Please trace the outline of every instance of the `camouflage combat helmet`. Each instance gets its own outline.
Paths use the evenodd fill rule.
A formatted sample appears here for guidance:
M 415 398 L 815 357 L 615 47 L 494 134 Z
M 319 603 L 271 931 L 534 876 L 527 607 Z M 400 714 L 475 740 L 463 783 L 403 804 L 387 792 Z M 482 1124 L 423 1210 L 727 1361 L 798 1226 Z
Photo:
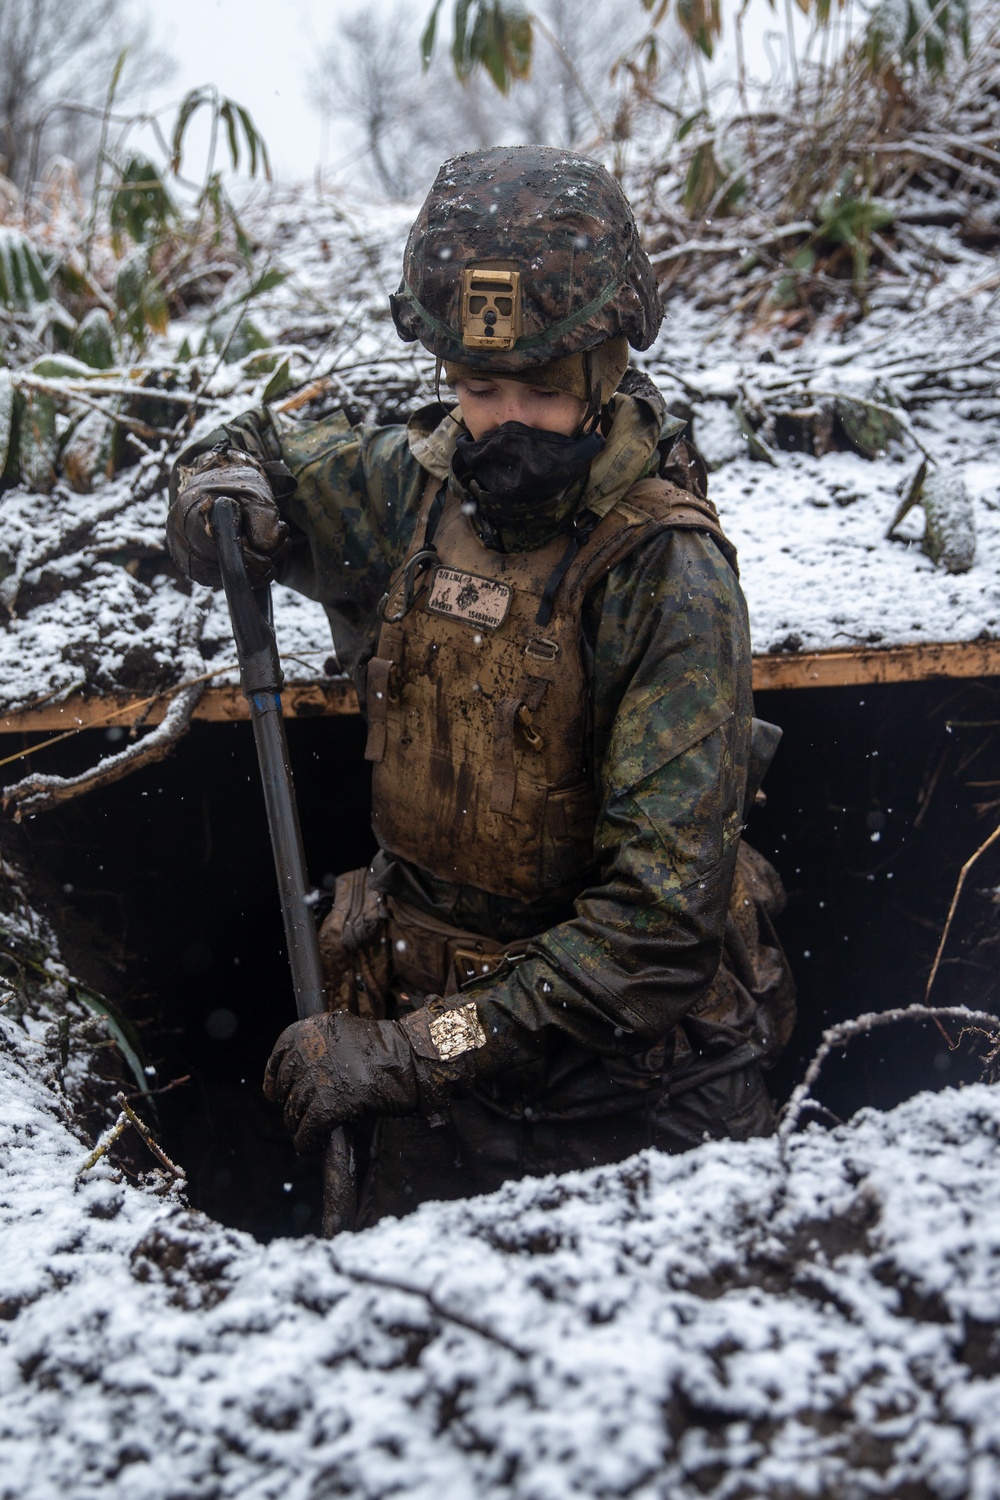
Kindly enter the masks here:
M 401 339 L 420 342 L 440 359 L 496 373 L 513 373 L 592 349 L 619 335 L 639 350 L 650 346 L 663 318 L 654 272 L 642 247 L 629 203 L 610 173 L 590 159 L 550 147 L 520 145 L 469 152 L 444 163 L 409 235 L 400 287 L 390 301 L 395 325 Z

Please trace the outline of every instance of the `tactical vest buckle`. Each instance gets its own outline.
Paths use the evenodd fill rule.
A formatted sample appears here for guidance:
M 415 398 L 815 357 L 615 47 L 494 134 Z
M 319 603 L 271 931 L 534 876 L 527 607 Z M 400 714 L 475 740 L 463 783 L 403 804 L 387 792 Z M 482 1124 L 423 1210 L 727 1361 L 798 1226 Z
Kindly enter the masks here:
M 530 712 L 526 705 L 522 704 L 518 707 L 516 717 L 529 748 L 537 752 L 543 750 L 545 745 L 544 737 L 535 727 L 532 721 Z
M 419 568 L 419 576 L 440 560 L 437 551 L 434 547 L 421 549 L 407 560 L 400 575 L 395 582 L 379 601 L 377 608 L 378 617 L 388 623 L 395 623 L 403 619 L 413 605 Z M 390 605 L 402 592 L 400 607 L 390 614 Z
M 480 979 L 492 973 L 498 966 L 504 954 L 495 952 L 488 954 L 470 947 L 455 947 L 452 957 L 454 969 L 454 976 L 459 990 L 466 984 L 476 979 Z
M 560 647 L 557 642 L 548 638 L 542 637 L 530 639 L 524 648 L 524 654 L 544 661 L 554 661 L 559 655 Z

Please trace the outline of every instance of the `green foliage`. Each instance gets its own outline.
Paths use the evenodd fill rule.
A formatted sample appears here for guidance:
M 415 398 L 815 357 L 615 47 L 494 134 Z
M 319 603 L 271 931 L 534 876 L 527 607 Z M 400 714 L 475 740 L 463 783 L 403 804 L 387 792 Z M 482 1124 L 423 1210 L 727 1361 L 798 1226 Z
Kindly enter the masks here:
M 722 17 L 721 0 L 676 0 L 675 14 L 677 21 L 688 40 L 708 58 L 713 57 L 714 43 L 722 35 Z M 661 5 L 660 12 L 664 16 L 667 8 Z
M 116 254 L 122 254 L 123 236 L 126 232 L 134 243 L 139 244 L 152 237 L 165 235 L 176 216 L 176 210 L 159 172 L 153 163 L 143 156 L 133 156 L 126 164 L 111 200 L 109 212 L 113 244 Z
M 946 69 L 951 41 L 956 38 L 967 56 L 970 45 L 970 25 L 968 0 L 878 0 L 868 20 L 862 43 L 862 53 L 873 75 L 880 76 L 893 73 L 900 69 L 917 73 L 922 66 L 931 74 L 940 76 Z
M 266 385 L 261 398 L 263 405 L 275 400 L 284 393 L 291 383 L 289 359 L 286 357 L 280 362 Z
M 30 368 L 30 373 L 49 380 L 54 379 L 86 379 L 94 376 L 94 371 L 82 361 L 69 354 L 45 355 L 34 362 Z
M 951 39 L 957 37 L 967 55 L 969 48 L 969 0 L 876 0 L 864 32 L 862 55 L 872 76 L 884 77 L 902 67 L 917 72 L 922 64 L 931 74 L 945 71 Z M 507 94 L 514 82 L 529 77 L 534 45 L 533 16 L 518 0 L 454 0 L 452 55 L 456 76 L 466 82 L 476 67 L 483 66 L 501 92 Z M 611 61 L 612 76 L 623 66 L 641 88 L 655 82 L 660 62 L 659 29 L 670 12 L 670 0 L 639 0 L 650 17 L 649 28 L 625 56 Z M 710 59 L 723 31 L 723 0 L 674 0 L 673 18 L 691 46 Z M 835 10 L 844 11 L 848 0 L 794 0 L 799 10 L 820 26 L 828 26 Z M 423 67 L 429 66 L 435 47 L 438 23 L 444 0 L 434 0 L 420 42 Z M 750 0 L 740 0 L 739 17 L 749 9 Z M 767 0 L 773 12 L 777 0 Z
M 266 144 L 245 107 L 225 96 L 220 96 L 213 85 L 190 90 L 180 105 L 171 141 L 170 171 L 179 176 L 181 172 L 185 133 L 195 114 L 205 106 L 211 111 L 212 142 L 207 176 L 211 177 L 214 170 L 215 139 L 220 125 L 225 128 L 233 171 L 239 170 L 241 163 L 240 138 L 242 134 L 248 157 L 248 175 L 256 177 L 259 166 L 267 180 L 271 180 L 271 168 Z
M 0 227 L 0 307 L 19 369 L 0 368 L 0 488 L 21 482 L 42 494 L 50 491 L 58 475 L 84 493 L 112 473 L 133 440 L 176 442 L 186 408 L 169 396 L 177 375 L 115 367 L 140 358 L 151 333 L 166 334 L 172 309 L 185 312 L 201 278 L 200 267 L 210 266 L 214 297 L 220 274 L 242 273 L 243 290 L 214 313 L 199 351 L 220 363 L 241 364 L 247 378 L 260 380 L 272 398 L 290 382 L 290 366 L 248 314 L 251 301 L 280 284 L 288 273 L 270 265 L 251 276 L 255 247 L 240 225 L 214 161 L 217 137 L 224 137 L 232 167 L 271 175 L 267 149 L 246 109 L 209 88 L 192 91 L 183 101 L 172 133 L 160 167 L 146 156 L 109 143 L 111 112 L 123 59 L 120 55 L 108 91 L 101 132 L 100 165 L 79 250 L 52 264 L 23 231 Z M 179 178 L 182 156 L 192 117 L 206 106 L 211 112 L 212 140 L 201 186 Z M 97 244 L 114 255 L 114 283 L 109 293 L 104 272 L 99 280 L 92 251 Z M 193 213 L 179 210 L 179 188 L 197 189 Z M 193 358 L 185 339 L 178 362 Z M 113 385 L 100 377 L 113 370 Z
M 81 1004 L 98 1019 L 121 1054 L 141 1092 L 148 1091 L 148 1079 L 144 1067 L 145 1057 L 142 1043 L 132 1023 L 104 996 L 62 972 L 66 978 L 55 978 L 52 961 L 54 955 L 44 936 L 26 935 L 21 925 L 10 921 L 5 913 L 0 912 L 0 979 L 5 980 L 11 994 L 7 1015 L 19 1019 L 25 1015 L 39 1016 L 40 1000 L 45 1008 L 40 1012 L 46 1020 L 67 999 Z
M 92 308 L 80 323 L 73 340 L 72 351 L 75 356 L 90 368 L 99 370 L 112 368 L 115 363 L 114 334 L 112 322 L 107 312 L 102 308 Z
M 110 477 L 113 470 L 115 443 L 115 423 L 113 417 L 100 410 L 91 409 L 82 416 L 67 434 L 59 456 L 60 471 L 77 493 L 90 493 L 98 480 Z
M 119 336 L 127 336 L 138 349 L 144 346 L 149 330 L 162 334 L 166 332 L 169 320 L 168 309 L 161 278 L 156 274 L 149 246 L 141 244 L 120 264 L 115 285 L 116 325 Z
M 894 408 L 898 405 L 892 392 L 882 381 L 876 381 L 865 391 L 857 396 L 846 393 L 838 394 L 834 403 L 836 415 L 848 440 L 866 458 L 873 459 L 885 453 L 891 443 L 901 441 L 905 430 Z
M 114 251 L 121 259 L 115 290 L 116 313 L 113 324 L 116 335 L 141 353 L 150 332 L 165 333 L 169 319 L 169 285 L 173 267 L 183 264 L 208 230 L 216 247 L 229 235 L 235 240 L 238 255 L 249 264 L 253 249 L 226 191 L 222 173 L 214 167 L 219 134 L 226 140 L 232 169 L 272 176 L 267 148 L 247 109 L 209 85 L 191 90 L 181 102 L 171 135 L 168 161 L 163 171 L 144 155 L 132 154 L 119 168 L 108 210 Z M 196 115 L 207 108 L 210 115 L 211 139 L 205 173 L 196 201 L 194 223 L 185 227 L 167 183 L 168 174 L 179 184 L 189 126 Z M 90 338 L 90 361 L 97 367 L 110 367 L 115 359 Z
M 716 212 L 724 214 L 731 211 L 744 195 L 746 188 L 745 180 L 733 167 L 718 161 L 713 140 L 709 139 L 699 144 L 693 152 L 686 176 L 682 199 L 685 210 L 692 216 L 701 216 L 714 201 Z
M 48 494 L 55 484 L 58 449 L 55 401 L 47 393 L 30 389 L 24 393 L 19 425 L 18 461 L 22 479 L 29 488 L 39 493 Z
M 456 76 L 466 83 L 478 66 L 484 68 L 500 92 L 506 95 L 515 81 L 529 77 L 533 50 L 533 20 L 517 0 L 455 0 L 451 54 Z M 428 67 L 434 51 L 438 18 L 444 0 L 435 0 L 421 39 L 421 51 L 424 68 Z
M 0 480 L 7 473 L 8 461 L 15 435 L 16 393 L 8 371 L 0 367 Z
M 894 214 L 888 204 L 862 193 L 855 193 L 855 172 L 853 168 L 846 168 L 835 191 L 820 204 L 816 239 L 835 245 L 846 245 L 850 247 L 853 261 L 853 277 L 856 289 L 860 289 L 867 278 L 870 255 L 871 235 L 893 224 Z
M 17 229 L 0 226 L 0 306 L 14 312 L 32 312 L 50 302 L 50 291 L 48 277 L 37 251 L 29 239 Z
M 208 327 L 205 347 L 212 347 L 228 365 L 238 363 L 255 351 L 268 349 L 269 340 L 247 314 L 244 307 L 232 307 L 213 318 Z

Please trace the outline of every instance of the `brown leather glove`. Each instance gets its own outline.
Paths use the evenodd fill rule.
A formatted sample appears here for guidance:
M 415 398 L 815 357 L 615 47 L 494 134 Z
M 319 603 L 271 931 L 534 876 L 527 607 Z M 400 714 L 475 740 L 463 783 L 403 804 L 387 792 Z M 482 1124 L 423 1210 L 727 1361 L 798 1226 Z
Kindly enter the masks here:
M 284 1122 L 300 1154 L 318 1148 L 335 1128 L 361 1116 L 396 1116 L 433 1113 L 473 1078 L 472 1055 L 486 1040 L 471 1004 L 457 1010 L 449 1008 L 442 1019 L 423 1008 L 401 1022 L 374 1019 L 339 1010 L 294 1023 L 281 1033 L 266 1066 L 263 1088 L 266 1099 L 284 1106 Z
M 211 509 L 215 499 L 222 495 L 234 497 L 240 504 L 240 545 L 250 584 L 256 589 L 274 580 L 276 564 L 288 546 L 289 531 L 279 512 L 264 466 L 250 454 L 231 447 L 200 455 L 193 465 L 177 469 L 177 491 L 168 514 L 166 539 L 169 552 L 181 570 L 196 582 L 219 588 L 221 581 L 215 541 L 210 524 Z

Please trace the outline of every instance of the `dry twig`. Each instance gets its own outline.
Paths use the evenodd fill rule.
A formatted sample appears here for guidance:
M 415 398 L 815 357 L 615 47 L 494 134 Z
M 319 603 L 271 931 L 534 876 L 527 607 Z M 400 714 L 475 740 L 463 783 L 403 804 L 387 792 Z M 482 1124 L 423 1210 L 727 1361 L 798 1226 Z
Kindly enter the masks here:
M 181 1181 L 185 1180 L 186 1174 L 162 1149 L 155 1140 L 148 1128 L 131 1106 L 124 1092 L 120 1091 L 115 1096 L 116 1102 L 120 1104 L 123 1114 L 137 1131 L 149 1149 L 165 1169 L 169 1171 L 174 1178 Z
M 904 1007 L 897 1007 L 881 1012 L 867 1013 L 829 1028 L 823 1033 L 821 1044 L 814 1056 L 801 1083 L 796 1087 L 782 1112 L 778 1134 L 782 1153 L 809 1099 L 810 1091 L 831 1051 L 847 1043 L 856 1036 L 868 1034 L 874 1029 L 904 1020 L 939 1020 L 946 1017 L 975 1024 L 973 1029 L 981 1030 L 995 1042 L 1000 1036 L 1000 1017 L 988 1012 L 975 1010 L 964 1006 L 934 1007 L 919 1003 Z
M 522 1360 L 531 1358 L 531 1351 L 517 1345 L 485 1324 L 448 1308 L 442 1304 L 433 1291 L 413 1284 L 392 1278 L 377 1276 L 359 1269 L 347 1267 L 335 1257 L 331 1256 L 333 1267 L 346 1279 L 385 1290 L 392 1290 L 416 1297 L 424 1302 L 442 1320 L 456 1325 L 494 1344 Z
M 1000 824 L 991 835 L 984 841 L 963 865 L 953 894 L 944 928 L 938 946 L 925 991 L 925 1002 L 929 1000 L 932 987 L 936 978 L 958 904 L 968 873 L 980 858 L 1000 837 Z
M 99 1160 L 107 1154 L 113 1144 L 119 1140 L 128 1125 L 132 1125 L 151 1152 L 177 1182 L 186 1181 L 186 1174 L 160 1147 L 145 1124 L 131 1106 L 123 1091 L 119 1091 L 115 1096 L 115 1101 L 121 1106 L 121 1111 L 113 1125 L 101 1135 L 93 1150 L 78 1170 L 77 1177 L 82 1176 L 96 1165 Z
M 121 1137 L 128 1123 L 128 1118 L 123 1109 L 119 1114 L 114 1124 L 101 1134 L 93 1150 L 88 1156 L 78 1171 L 77 1176 L 81 1176 L 92 1168 L 102 1157 L 106 1155 L 111 1146 Z

